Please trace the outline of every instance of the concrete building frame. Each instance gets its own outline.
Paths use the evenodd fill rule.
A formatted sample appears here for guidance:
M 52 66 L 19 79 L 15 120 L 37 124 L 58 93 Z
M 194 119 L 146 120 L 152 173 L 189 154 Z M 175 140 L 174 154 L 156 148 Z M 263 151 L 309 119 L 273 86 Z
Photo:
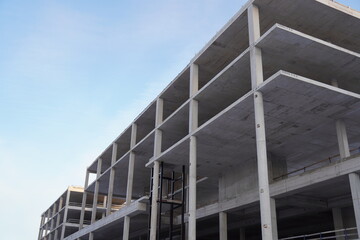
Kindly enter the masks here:
M 188 240 L 226 239 L 253 239 L 274 240 L 300 236 L 304 240 L 308 234 L 329 233 L 333 239 L 357 239 L 360 224 L 360 12 L 329 0 L 250 0 L 243 7 L 191 61 L 185 68 L 135 120 L 99 156 L 87 169 L 78 231 L 66 237 L 62 234 L 51 239 L 83 240 L 94 239 L 167 239 L 166 219 L 163 229 L 158 229 L 158 213 L 168 219 L 167 209 L 158 210 L 159 198 L 166 198 L 168 193 L 160 187 L 159 175 L 161 162 L 170 171 L 180 172 L 185 164 L 188 175 L 186 190 L 186 231 Z M 93 196 L 91 218 L 86 212 L 87 196 Z M 179 223 L 180 213 L 172 218 L 175 225 Z M 96 179 L 89 184 L 90 175 Z M 102 199 L 100 208 L 97 199 Z M 154 177 L 149 181 L 152 172 Z M 149 190 L 152 185 L 152 196 Z

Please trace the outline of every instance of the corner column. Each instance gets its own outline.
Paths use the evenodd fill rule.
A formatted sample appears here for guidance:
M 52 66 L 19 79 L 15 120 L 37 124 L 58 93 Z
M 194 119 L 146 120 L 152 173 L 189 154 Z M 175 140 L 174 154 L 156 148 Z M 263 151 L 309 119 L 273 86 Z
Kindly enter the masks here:
M 132 150 L 130 153 L 129 160 L 128 174 L 127 185 L 126 202 L 126 206 L 130 206 L 132 200 L 133 184 L 134 169 L 135 159 L 135 154 Z M 129 216 L 125 216 L 124 220 L 123 233 L 123 240 L 127 240 L 129 239 L 130 221 L 131 220 Z M 134 149 L 133 148 L 136 144 L 137 125 L 134 122 L 132 125 L 131 134 L 130 149 Z
M 80 217 L 79 230 L 83 228 L 85 213 L 86 204 L 87 198 L 87 194 L 86 190 L 88 186 L 89 178 L 89 170 L 87 169 L 85 177 L 84 190 L 82 198 L 82 205 Z
M 358 235 L 360 235 L 360 178 L 358 174 L 356 173 L 350 173 L 349 175 L 349 179 L 351 191 L 353 205 L 355 216 L 357 231 Z M 347 134 L 345 122 L 342 120 L 337 120 L 336 125 L 336 129 L 338 141 L 340 158 L 342 159 L 346 158 L 350 156 L 350 152 Z
M 188 240 L 196 240 L 196 217 L 197 189 L 196 185 L 197 177 L 197 139 L 192 133 L 197 129 L 198 125 L 198 100 L 193 99 L 194 95 L 198 92 L 199 74 L 199 67 L 195 64 L 191 64 L 190 69 L 190 99 L 189 126 L 190 139 L 189 154 L 189 193 L 188 212 L 189 216 L 188 233 Z
M 97 205 L 99 189 L 99 178 L 101 174 L 102 163 L 102 159 L 100 158 L 98 158 L 97 167 L 97 173 L 95 185 L 94 195 L 93 200 L 93 204 L 91 218 L 91 224 L 92 224 L 96 221 Z
M 45 219 L 45 217 L 43 213 L 41 216 L 41 221 L 39 231 L 38 240 L 42 239 L 43 231 L 43 227 Z
M 109 181 L 109 186 L 108 190 L 107 203 L 106 216 L 110 215 L 111 213 L 112 202 L 114 185 L 115 175 L 115 170 L 114 166 L 113 166 L 117 159 L 117 152 L 118 144 L 114 142 L 113 145 L 112 150 L 111 167 Z
M 60 240 L 64 239 L 66 225 L 68 212 L 68 209 L 70 197 L 70 193 L 71 193 L 68 188 L 68 190 L 67 191 L 65 203 L 64 215 L 62 228 Z
M 254 91 L 254 98 L 255 123 L 256 135 L 257 157 L 258 170 L 259 190 L 261 220 L 262 238 L 264 240 L 274 240 L 278 239 L 277 228 L 276 212 L 275 199 L 270 198 L 268 164 L 267 155 L 266 138 L 265 125 L 264 106 L 262 93 L 258 91 Z M 255 46 L 256 41 L 260 38 L 260 24 L 259 11 L 258 7 L 254 5 L 250 5 L 248 9 L 249 38 L 250 48 L 250 55 L 251 75 L 252 89 L 255 90 L 263 81 L 263 73 L 261 49 Z
M 63 202 L 63 198 L 62 196 L 59 200 L 58 213 L 56 221 L 56 225 L 55 229 L 56 228 L 54 236 L 54 239 L 57 240 L 58 238 L 58 227 L 60 223 L 60 212 L 62 208 Z
M 158 214 L 157 216 L 158 208 L 158 202 L 157 204 L 159 191 L 158 189 L 159 185 L 159 176 L 160 164 L 158 160 L 154 161 L 153 170 L 153 181 L 152 192 L 151 213 L 150 236 L 150 240 L 156 240 L 157 234 L 157 224 Z M 162 131 L 157 127 L 162 123 L 163 119 L 163 99 L 159 98 L 158 97 L 156 104 L 155 128 L 154 151 L 154 157 L 155 159 L 161 154 L 162 136 Z

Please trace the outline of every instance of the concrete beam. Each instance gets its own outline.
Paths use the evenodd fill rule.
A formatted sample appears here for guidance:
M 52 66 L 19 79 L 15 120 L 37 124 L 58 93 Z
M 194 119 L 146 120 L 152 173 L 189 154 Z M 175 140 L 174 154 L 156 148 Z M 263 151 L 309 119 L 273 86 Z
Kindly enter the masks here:
M 85 236 L 92 232 L 98 231 L 111 224 L 124 221 L 125 216 L 128 216 L 133 217 L 146 212 L 146 203 L 140 202 L 145 200 L 144 199 L 140 199 L 137 201 L 132 203 L 130 206 L 122 208 L 105 218 L 99 220 L 94 223 L 94 224 L 87 226 L 71 235 L 65 238 L 67 240 L 74 240 Z

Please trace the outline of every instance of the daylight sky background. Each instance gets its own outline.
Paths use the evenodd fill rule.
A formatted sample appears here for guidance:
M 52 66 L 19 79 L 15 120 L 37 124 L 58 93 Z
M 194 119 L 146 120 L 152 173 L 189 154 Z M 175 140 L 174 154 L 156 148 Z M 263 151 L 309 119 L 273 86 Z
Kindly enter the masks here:
M 83 185 L 86 167 L 102 152 L 188 63 L 191 59 L 240 8 L 246 2 L 242 0 L 117 0 L 98 1 L 92 0 L 0 0 L 0 204 L 0 225 L 1 239 L 12 240 L 37 239 L 40 216 L 69 185 Z M 340 2 L 353 8 L 360 10 L 360 0 L 341 0 Z

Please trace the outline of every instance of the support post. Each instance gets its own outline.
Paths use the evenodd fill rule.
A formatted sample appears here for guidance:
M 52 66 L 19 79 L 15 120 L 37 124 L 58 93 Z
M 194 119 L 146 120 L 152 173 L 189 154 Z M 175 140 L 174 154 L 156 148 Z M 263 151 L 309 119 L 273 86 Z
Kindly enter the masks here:
M 89 170 L 87 169 L 86 173 L 84 186 L 84 190 L 82 198 L 82 206 L 80 215 L 79 230 L 83 228 L 85 213 L 86 204 L 87 198 L 87 194 L 86 190 L 88 186 L 89 180 Z
M 43 231 L 43 226 L 45 219 L 45 217 L 43 213 L 41 216 L 40 228 L 39 231 L 38 240 L 42 239 Z
M 100 158 L 98 158 L 97 167 L 97 173 L 95 185 L 95 188 L 93 200 L 93 205 L 91 219 L 91 224 L 93 224 L 96 220 L 97 208 L 97 204 L 99 189 L 99 178 L 101 174 L 102 163 L 102 159 Z
M 188 227 L 188 240 L 196 240 L 196 214 L 197 190 L 196 186 L 197 176 L 197 140 L 195 136 L 191 135 L 190 137 L 189 156 L 189 193 L 188 212 L 189 216 Z M 198 126 L 198 103 L 195 99 L 191 99 L 190 103 L 189 118 L 189 133 L 191 134 L 195 131 Z M 190 99 L 194 96 L 198 90 L 199 82 L 199 66 L 193 63 L 190 67 Z
M 154 163 L 153 168 L 153 179 L 152 194 L 151 211 L 150 234 L 150 240 L 156 240 L 157 234 L 157 232 L 158 204 L 157 204 L 159 192 L 158 188 L 159 186 L 159 171 L 160 165 L 159 161 L 155 160 Z M 155 129 L 154 146 L 154 157 L 155 159 L 161 154 L 162 136 L 162 131 L 158 128 L 161 123 L 162 123 L 163 119 L 163 99 L 159 98 L 158 97 L 156 104 Z
M 126 206 L 130 206 L 132 200 L 133 184 L 134 169 L 135 159 L 135 154 L 132 150 L 130 153 L 129 160 L 128 174 L 127 185 L 126 202 Z M 125 216 L 124 220 L 123 233 L 123 240 L 128 240 L 129 238 L 130 224 L 130 220 L 131 220 L 129 216 Z M 136 144 L 136 140 L 137 126 L 134 122 L 132 125 L 131 134 L 130 149 L 132 149 Z
M 64 239 L 66 225 L 68 212 L 68 209 L 70 197 L 70 193 L 71 193 L 68 188 L 68 190 L 67 191 L 65 204 L 64 215 L 62 228 L 60 240 Z
M 117 152 L 118 144 L 114 142 L 113 145 L 112 150 L 111 167 L 109 180 L 109 184 L 107 200 L 106 216 L 110 215 L 111 213 L 112 203 L 114 184 L 115 174 L 115 170 L 114 166 L 113 166 L 117 159 Z
M 266 142 L 264 107 L 262 93 L 257 90 L 254 94 L 255 127 L 256 131 L 256 138 L 257 154 L 258 172 L 259 188 L 261 221 L 262 237 L 263 240 L 274 240 L 278 239 L 277 232 L 275 199 L 270 199 L 268 166 Z M 260 38 L 260 20 L 258 7 L 252 4 L 248 9 L 249 36 L 250 50 L 251 80 L 253 89 L 256 89 L 263 81 L 263 73 L 261 49 L 255 46 L 256 41 Z
M 350 175 L 349 173 L 349 178 L 351 190 L 353 205 L 355 216 L 357 231 L 359 237 L 360 235 L 360 178 L 358 174 L 356 173 L 351 173 Z
M 220 236 L 220 240 L 226 240 L 228 239 L 227 232 L 227 213 L 223 212 L 219 212 L 219 228 Z
M 245 228 L 240 228 L 239 233 L 239 240 L 245 240 L 246 239 L 245 232 Z
M 152 198 L 151 216 L 150 235 L 150 240 L 156 240 L 157 232 L 156 234 L 157 228 L 157 212 L 158 208 L 157 204 L 158 196 L 159 176 L 159 162 L 157 161 L 154 162 L 153 171 L 153 179 Z
M 341 208 L 332 208 L 332 213 L 334 226 L 334 230 L 337 230 L 344 229 L 344 226 L 342 217 L 342 213 Z M 344 237 L 342 235 L 345 233 L 341 232 L 336 232 L 336 240 L 344 240 Z
M 58 238 L 58 227 L 60 224 L 60 214 L 59 214 L 62 208 L 63 202 L 63 198 L 62 196 L 59 200 L 58 211 L 58 213 L 56 221 L 56 228 L 54 236 L 54 239 L 57 240 Z
M 350 185 L 353 204 L 354 211 L 356 223 L 358 236 L 360 236 L 360 179 L 358 174 L 356 173 L 350 173 L 349 175 L 349 179 Z M 349 145 L 348 140 L 345 122 L 342 120 L 337 120 L 336 125 L 336 129 L 338 141 L 340 158 L 343 159 L 349 157 L 350 155 Z

